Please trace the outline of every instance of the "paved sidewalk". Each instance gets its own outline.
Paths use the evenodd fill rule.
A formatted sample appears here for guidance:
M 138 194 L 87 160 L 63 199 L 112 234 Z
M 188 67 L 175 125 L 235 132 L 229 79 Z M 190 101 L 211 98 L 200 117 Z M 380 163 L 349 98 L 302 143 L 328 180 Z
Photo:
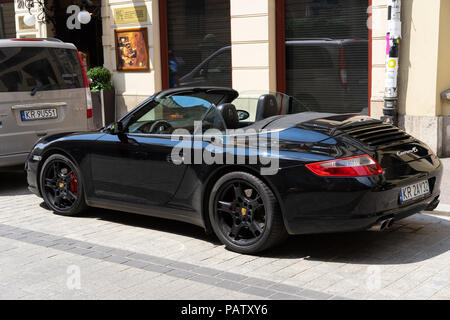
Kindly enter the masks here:
M 450 299 L 450 217 L 433 215 L 419 214 L 402 221 L 386 233 L 367 232 L 291 237 L 286 244 L 259 256 L 247 256 L 229 252 L 213 237 L 206 236 L 202 229 L 187 224 L 124 213 L 93 209 L 83 216 L 76 218 L 58 216 L 46 209 L 41 199 L 27 192 L 23 173 L 0 173 L 0 299 L 231 299 L 235 300 L 260 299 Z

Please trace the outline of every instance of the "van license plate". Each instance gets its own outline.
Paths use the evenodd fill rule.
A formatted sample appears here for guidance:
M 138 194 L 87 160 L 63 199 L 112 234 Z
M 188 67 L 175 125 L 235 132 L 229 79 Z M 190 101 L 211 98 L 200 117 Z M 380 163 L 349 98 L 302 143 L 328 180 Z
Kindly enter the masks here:
M 422 197 L 430 194 L 430 190 L 429 183 L 427 180 L 402 188 L 400 194 L 400 200 L 402 203 L 405 202 L 420 198 Z
M 48 119 L 55 119 L 58 117 L 57 110 L 55 109 L 41 109 L 39 110 L 23 110 L 21 111 L 21 115 L 22 121 L 45 120 Z

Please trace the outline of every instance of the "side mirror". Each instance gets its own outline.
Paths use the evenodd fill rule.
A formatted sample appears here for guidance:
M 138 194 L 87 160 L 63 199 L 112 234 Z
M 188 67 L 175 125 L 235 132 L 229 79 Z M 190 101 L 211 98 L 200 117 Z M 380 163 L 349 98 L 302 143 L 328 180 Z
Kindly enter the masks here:
M 199 72 L 199 76 L 205 78 L 207 77 L 207 71 L 205 69 L 201 69 Z
M 242 110 L 237 110 L 239 121 L 243 121 L 246 120 L 250 118 L 250 113 L 246 111 Z
M 108 127 L 108 131 L 110 134 L 117 135 L 118 135 L 124 132 L 122 131 L 124 130 L 122 122 L 116 122 L 112 124 Z

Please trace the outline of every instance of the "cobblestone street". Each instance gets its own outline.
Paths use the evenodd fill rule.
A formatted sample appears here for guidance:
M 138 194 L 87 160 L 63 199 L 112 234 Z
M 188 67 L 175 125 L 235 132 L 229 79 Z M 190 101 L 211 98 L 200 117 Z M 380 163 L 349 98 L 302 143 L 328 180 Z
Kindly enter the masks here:
M 47 210 L 41 199 L 29 193 L 26 188 L 25 175 L 20 170 L 11 172 L 0 172 L 0 299 L 248 299 L 450 299 L 450 218 L 448 212 L 437 215 L 418 214 L 400 222 L 391 230 L 381 233 L 369 232 L 291 237 L 284 245 L 259 256 L 244 256 L 226 250 L 214 237 L 205 235 L 201 228 L 182 223 L 104 210 L 92 209 L 83 216 L 75 218 L 58 216 Z

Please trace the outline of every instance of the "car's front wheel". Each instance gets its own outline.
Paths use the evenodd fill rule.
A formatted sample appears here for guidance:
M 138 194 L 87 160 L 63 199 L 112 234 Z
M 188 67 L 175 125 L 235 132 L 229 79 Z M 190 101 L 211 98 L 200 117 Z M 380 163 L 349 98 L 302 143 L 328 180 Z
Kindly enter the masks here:
M 42 167 L 40 175 L 40 189 L 44 200 L 48 207 L 58 214 L 68 216 L 74 216 L 83 212 L 87 207 L 84 196 L 83 183 L 79 169 L 70 159 L 63 155 L 56 154 L 51 156 L 47 159 Z
M 287 234 L 276 197 L 267 185 L 257 177 L 245 172 L 234 172 L 225 175 L 216 182 L 211 192 L 209 202 L 209 212 L 211 224 L 216 235 L 227 248 L 233 251 L 246 254 L 254 254 L 266 250 L 279 244 L 287 238 Z

